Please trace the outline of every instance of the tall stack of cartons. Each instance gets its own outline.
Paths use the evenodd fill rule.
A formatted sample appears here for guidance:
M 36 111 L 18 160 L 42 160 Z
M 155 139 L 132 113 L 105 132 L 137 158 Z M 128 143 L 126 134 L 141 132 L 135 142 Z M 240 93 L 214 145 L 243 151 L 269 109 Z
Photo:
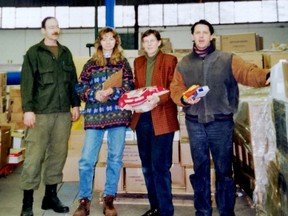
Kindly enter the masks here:
M 9 126 L 4 126 L 0 125 L 0 169 L 4 167 L 7 163 L 8 156 L 9 154 L 9 150 L 11 143 L 11 130 L 10 132 L 11 127 Z
M 236 182 L 253 200 L 259 212 L 263 212 L 268 213 L 267 202 L 271 203 L 268 197 L 277 200 L 276 197 L 272 198 L 273 196 L 269 188 L 272 182 L 275 182 L 275 179 L 270 179 L 275 177 L 275 175 L 270 173 L 275 171 L 270 170 L 272 166 L 276 161 L 276 140 L 273 111 L 273 101 L 269 94 L 270 87 L 260 88 L 256 88 L 240 86 L 240 97 L 238 111 L 234 116 L 234 120 L 235 124 L 233 137 L 234 145 L 233 151 L 234 159 L 234 177 Z M 279 215 L 277 214 L 266 214 L 269 215 Z
M 23 119 L 22 102 L 21 96 L 20 87 L 12 87 L 10 88 L 9 99 L 9 109 L 10 121 L 11 123 L 15 123 L 15 129 L 24 129 Z
M 0 72 L 0 123 L 7 123 L 8 119 L 7 118 L 7 99 L 6 95 L 7 83 L 7 73 L 3 72 Z
M 268 183 L 266 196 L 265 209 L 266 215 L 286 215 L 288 208 L 288 196 L 287 192 L 288 182 L 288 129 L 288 84 L 287 86 L 288 78 L 288 61 L 284 61 L 280 60 L 271 69 L 271 95 L 273 98 L 273 111 L 275 124 L 276 142 L 277 149 L 276 150 L 276 161 L 273 161 L 267 165 L 269 165 L 268 174 Z

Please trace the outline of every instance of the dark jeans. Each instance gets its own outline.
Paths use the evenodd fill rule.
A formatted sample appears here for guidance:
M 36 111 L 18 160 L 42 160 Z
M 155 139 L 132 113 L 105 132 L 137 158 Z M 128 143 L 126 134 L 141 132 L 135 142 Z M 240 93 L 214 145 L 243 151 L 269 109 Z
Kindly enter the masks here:
M 142 170 L 144 175 L 146 186 L 148 193 L 148 198 L 150 203 L 150 207 L 159 209 L 161 216 L 172 216 L 174 213 L 174 209 L 172 200 L 171 185 L 171 177 L 170 168 L 172 164 L 172 148 L 174 133 L 175 132 L 162 135 L 155 136 L 150 112 L 142 113 L 136 128 L 137 140 L 139 152 L 142 164 Z
M 194 204 L 196 211 L 196 216 L 212 216 L 210 177 L 210 150 L 214 163 L 216 178 L 216 192 L 215 197 L 217 206 L 220 216 L 234 216 L 235 194 L 235 185 L 232 176 L 233 175 L 232 166 L 233 147 L 232 134 L 234 125 L 233 118 L 224 120 L 218 120 L 208 123 L 199 123 L 196 121 L 191 121 L 186 119 L 186 124 L 189 136 L 191 153 L 194 165 L 194 173 L 189 177 L 194 190 Z

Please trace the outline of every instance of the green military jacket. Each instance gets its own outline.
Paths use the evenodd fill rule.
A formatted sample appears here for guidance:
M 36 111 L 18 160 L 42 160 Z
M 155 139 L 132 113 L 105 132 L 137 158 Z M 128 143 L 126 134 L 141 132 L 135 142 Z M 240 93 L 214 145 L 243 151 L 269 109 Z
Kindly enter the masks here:
M 80 106 L 80 100 L 75 90 L 75 85 L 77 82 L 77 76 L 75 66 L 72 57 L 72 55 L 68 48 L 58 43 L 59 51 L 58 59 L 53 55 L 44 44 L 44 40 L 43 40 L 30 48 L 25 55 L 21 73 L 21 91 L 23 112 L 33 112 L 37 114 L 44 114 L 60 112 L 69 112 L 71 107 Z

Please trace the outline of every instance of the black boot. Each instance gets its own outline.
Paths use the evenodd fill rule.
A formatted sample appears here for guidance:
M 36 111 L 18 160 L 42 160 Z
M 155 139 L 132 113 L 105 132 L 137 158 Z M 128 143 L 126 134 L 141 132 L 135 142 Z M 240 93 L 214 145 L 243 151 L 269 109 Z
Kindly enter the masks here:
M 61 213 L 65 213 L 69 212 L 69 207 L 63 205 L 62 203 L 57 196 L 57 185 L 55 184 L 53 185 L 46 185 L 45 194 L 44 198 L 43 199 L 41 208 L 44 210 L 52 209 L 56 212 Z
M 32 209 L 33 205 L 33 192 L 35 191 L 31 190 L 24 190 L 23 200 L 23 204 L 21 214 L 20 216 L 33 216 L 33 213 Z

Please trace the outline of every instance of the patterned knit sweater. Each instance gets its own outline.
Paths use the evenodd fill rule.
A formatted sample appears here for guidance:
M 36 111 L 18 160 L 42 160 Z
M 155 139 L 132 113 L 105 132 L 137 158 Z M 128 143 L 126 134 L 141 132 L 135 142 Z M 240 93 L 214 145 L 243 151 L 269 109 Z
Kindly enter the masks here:
M 121 110 L 118 106 L 118 100 L 124 92 L 134 89 L 133 74 L 131 68 L 126 58 L 114 65 L 108 63 L 105 67 L 96 65 L 94 61 L 90 60 L 84 65 L 83 70 L 80 75 L 79 82 L 76 86 L 76 90 L 80 97 L 83 102 L 85 102 L 85 109 L 84 114 L 85 120 L 84 129 L 103 129 L 108 127 L 123 126 L 123 125 L 128 126 L 131 120 L 131 112 L 126 110 Z M 114 92 L 113 93 L 106 102 L 101 102 L 95 99 L 95 95 L 96 91 L 101 90 L 103 84 L 112 74 L 116 73 L 121 69 L 123 70 L 122 83 L 122 87 L 113 87 Z

